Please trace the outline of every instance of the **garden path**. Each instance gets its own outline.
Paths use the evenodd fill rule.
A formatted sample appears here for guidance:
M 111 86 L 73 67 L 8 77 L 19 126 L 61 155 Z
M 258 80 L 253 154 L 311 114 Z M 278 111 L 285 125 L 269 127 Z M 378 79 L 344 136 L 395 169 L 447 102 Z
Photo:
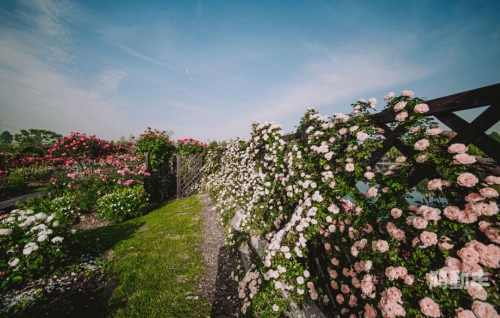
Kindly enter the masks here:
M 205 219 L 204 226 L 204 243 L 200 248 L 205 260 L 206 268 L 199 285 L 200 296 L 209 299 L 212 307 L 211 312 L 211 316 L 220 318 L 241 317 L 240 311 L 241 305 L 238 295 L 237 286 L 231 277 L 232 267 L 231 259 L 238 256 L 231 256 L 224 246 L 224 230 L 217 220 L 217 215 L 215 209 L 211 204 L 209 197 L 205 194 L 200 194 L 199 199 L 203 206 L 202 215 Z

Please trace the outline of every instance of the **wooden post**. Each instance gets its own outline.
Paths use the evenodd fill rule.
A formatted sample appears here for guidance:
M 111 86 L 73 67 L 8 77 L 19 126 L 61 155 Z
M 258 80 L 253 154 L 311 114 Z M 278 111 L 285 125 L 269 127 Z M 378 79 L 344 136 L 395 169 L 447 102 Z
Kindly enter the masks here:
M 177 198 L 180 199 L 182 198 L 181 178 L 181 154 L 176 154 L 177 164 L 176 164 L 177 186 Z
M 306 131 L 307 127 L 305 125 L 301 124 L 300 129 L 301 127 L 301 132 L 300 139 L 303 146 L 307 146 L 308 143 Z

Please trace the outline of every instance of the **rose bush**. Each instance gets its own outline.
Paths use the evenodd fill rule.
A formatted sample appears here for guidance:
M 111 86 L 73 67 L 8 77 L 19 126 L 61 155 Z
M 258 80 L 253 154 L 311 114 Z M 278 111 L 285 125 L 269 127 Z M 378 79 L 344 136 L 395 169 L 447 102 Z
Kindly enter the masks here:
M 191 138 L 186 138 L 188 139 L 181 139 L 177 141 L 177 152 L 181 154 L 195 154 L 202 153 L 206 149 L 207 145 L 195 139 Z
M 471 313 L 480 318 L 496 314 L 495 306 L 500 305 L 497 285 L 500 263 L 498 197 L 500 186 L 499 177 L 490 175 L 467 151 L 467 145 L 449 144 L 449 134 L 443 133 L 426 113 L 429 109 L 424 100 L 415 97 L 412 91 L 403 91 L 400 96 L 390 93 L 386 95 L 387 106 L 384 111 L 394 112 L 397 123 L 407 129 L 398 139 L 409 153 L 402 156 L 385 172 L 373 171 L 368 164 L 371 154 L 380 147 L 385 127 L 379 127 L 370 120 L 368 109 L 374 108 L 377 102 L 374 98 L 355 102 L 352 114 L 319 115 L 313 108 L 308 110 L 301 121 L 306 127 L 307 143 L 294 140 L 287 143 L 283 139 L 281 127 L 275 123 L 254 124 L 250 140 L 239 138 L 230 142 L 218 165 L 212 165 L 204 179 L 204 187 L 215 203 L 220 220 L 226 228 L 227 242 L 235 250 L 252 236 L 264 237 L 267 242 L 261 257 L 248 269 L 235 274 L 243 304 L 242 311 L 265 317 L 278 316 L 288 302 L 317 301 L 336 314 L 354 317 L 438 316 L 464 316 Z M 410 176 L 417 171 L 427 172 L 430 195 L 416 206 L 408 204 L 411 193 L 408 183 Z M 324 271 L 329 275 L 329 285 L 320 284 L 313 256 L 329 261 Z M 488 272 L 488 286 L 478 283 Z M 360 182 L 368 187 L 368 194 L 359 190 Z M 237 210 L 239 216 L 236 223 L 232 218 Z

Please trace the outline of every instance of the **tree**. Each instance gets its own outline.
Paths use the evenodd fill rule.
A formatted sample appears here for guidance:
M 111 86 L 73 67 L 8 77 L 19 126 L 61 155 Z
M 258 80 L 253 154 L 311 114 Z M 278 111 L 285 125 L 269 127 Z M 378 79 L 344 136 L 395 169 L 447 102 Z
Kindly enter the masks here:
M 11 144 L 13 140 L 13 136 L 9 131 L 5 131 L 0 134 L 0 142 L 7 144 Z
M 14 139 L 21 147 L 34 146 L 43 148 L 50 147 L 55 143 L 56 139 L 62 138 L 62 135 L 56 133 L 51 131 L 46 130 L 34 129 L 30 129 L 28 130 L 21 130 L 19 134 L 14 134 Z

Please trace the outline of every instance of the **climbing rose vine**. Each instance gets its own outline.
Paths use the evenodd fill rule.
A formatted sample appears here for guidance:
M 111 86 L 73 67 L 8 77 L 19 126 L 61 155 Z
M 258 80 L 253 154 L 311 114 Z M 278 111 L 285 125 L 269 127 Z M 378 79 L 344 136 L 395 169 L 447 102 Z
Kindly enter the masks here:
M 432 119 L 425 116 L 429 109 L 424 99 L 414 97 L 413 91 L 404 91 L 398 96 L 391 92 L 383 98 L 388 102 L 384 112 L 392 112 L 397 123 L 408 131 L 399 136 L 400 148 L 405 150 L 385 172 L 376 171 L 368 166 L 372 153 L 381 147 L 383 138 L 396 124 L 382 127 L 372 121 L 368 110 L 376 107 L 377 99 L 356 101 L 350 114 L 319 115 L 315 109 L 308 109 L 302 120 L 306 134 L 306 141 L 294 140 L 286 142 L 280 125 L 273 123 L 253 123 L 250 139 L 238 138 L 229 142 L 218 164 L 210 156 L 221 156 L 216 148 L 208 152 L 206 173 L 203 186 L 215 203 L 219 219 L 226 229 L 228 245 L 236 250 L 253 236 L 263 238 L 265 242 L 261 255 L 246 269 L 240 266 L 234 277 L 238 282 L 239 296 L 243 302 L 242 312 L 264 317 L 278 317 L 290 302 L 316 301 L 333 314 L 352 317 L 423 317 L 496 317 L 500 303 L 497 284 L 500 264 L 499 205 L 500 177 L 492 174 L 482 159 L 468 154 L 468 145 L 450 142 L 454 134 L 442 131 Z M 422 171 L 428 174 L 425 185 L 431 194 L 415 206 L 408 203 L 412 192 L 407 183 L 411 175 Z M 327 281 L 319 281 L 320 273 L 314 263 L 314 256 L 323 261 Z

